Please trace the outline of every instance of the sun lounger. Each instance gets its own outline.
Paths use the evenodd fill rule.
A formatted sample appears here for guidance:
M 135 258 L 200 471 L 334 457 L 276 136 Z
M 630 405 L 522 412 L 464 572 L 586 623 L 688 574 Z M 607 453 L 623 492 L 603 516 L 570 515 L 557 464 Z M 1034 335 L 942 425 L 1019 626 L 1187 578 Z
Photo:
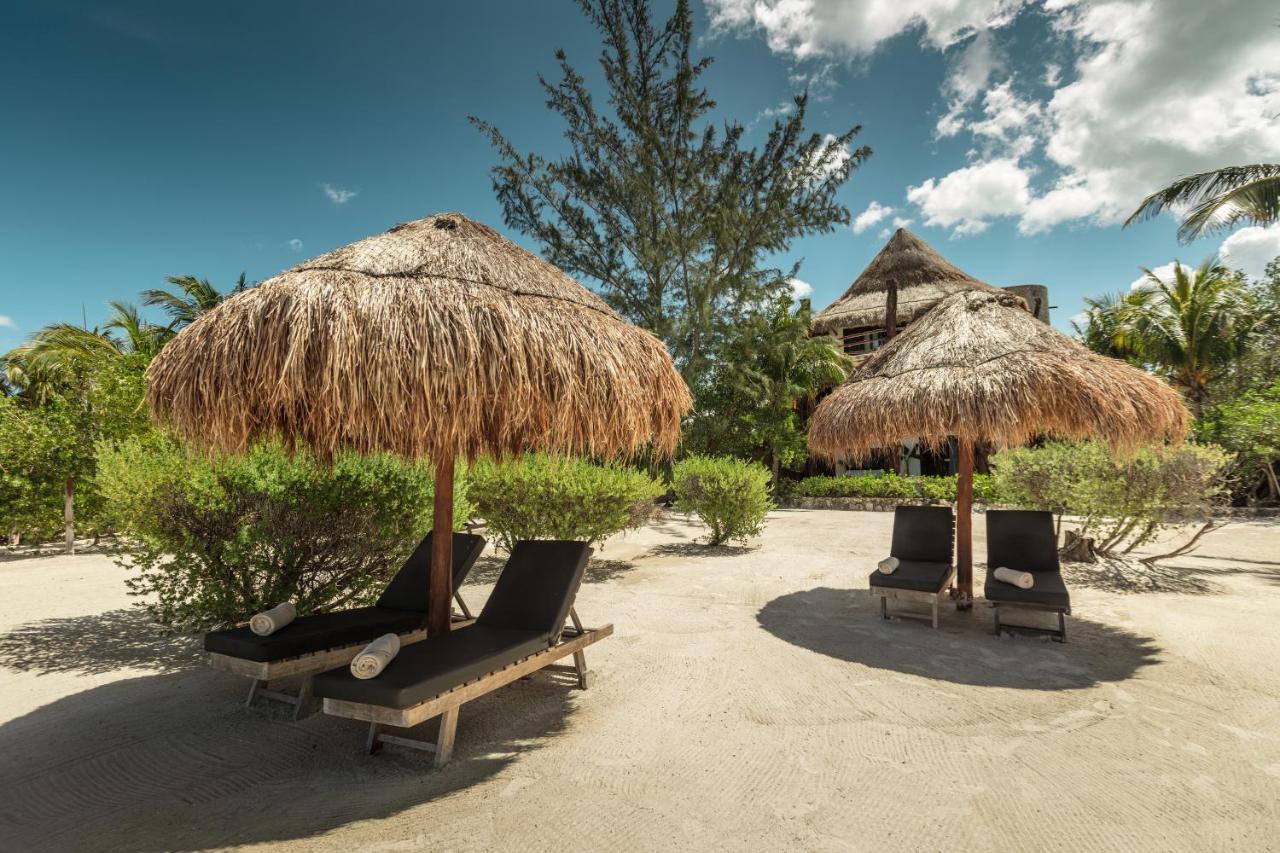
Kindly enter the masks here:
M 916 506 L 899 506 L 895 512 L 890 556 L 897 558 L 900 563 L 891 575 L 874 570 L 869 578 L 871 596 L 880 598 L 880 614 L 885 620 L 889 618 L 887 603 L 890 599 L 929 604 L 932 608 L 932 626 L 937 629 L 939 602 L 954 578 L 954 519 L 950 507 Z
M 246 706 L 260 696 L 295 705 L 295 718 L 300 715 L 310 695 L 312 675 L 350 662 L 368 642 L 386 633 L 398 634 L 403 645 L 425 639 L 432 537 L 428 533 L 387 586 L 374 606 L 303 616 L 268 636 L 258 636 L 246 626 L 210 632 L 205 637 L 204 644 L 212 667 L 252 678 Z M 481 553 L 486 541 L 478 535 L 454 533 L 453 538 L 453 589 L 462 613 L 455 616 L 455 625 L 471 623 L 473 617 L 457 591 Z M 268 682 L 297 675 L 305 676 L 296 696 L 268 688 Z
M 1048 634 L 1059 642 L 1066 641 L 1065 615 L 1071 612 L 1069 595 L 1060 571 L 1056 534 L 1052 514 L 1044 511 L 1008 510 L 991 510 L 986 513 L 988 569 L 984 592 L 994 611 L 994 631 L 998 635 L 1004 630 Z M 1001 624 L 1001 607 L 1022 608 L 1057 613 L 1058 630 Z M 994 569 L 1001 566 L 1031 573 L 1034 577 L 1034 585 L 1028 590 L 993 578 Z
M 580 688 L 587 688 L 588 678 L 583 648 L 612 634 L 612 625 L 584 630 L 572 606 L 592 549 L 584 543 L 564 541 L 524 541 L 517 543 L 476 623 L 403 649 L 377 677 L 365 680 L 355 678 L 347 668 L 334 668 L 315 677 L 314 692 L 323 699 L 324 713 L 371 723 L 366 747 L 371 754 L 387 743 L 435 752 L 435 767 L 443 766 L 451 758 L 459 710 L 463 704 L 541 669 L 573 672 Z M 440 716 L 439 732 L 435 743 L 383 733 L 382 726 L 409 728 Z M 553 664 L 571 654 L 574 658 L 573 666 Z

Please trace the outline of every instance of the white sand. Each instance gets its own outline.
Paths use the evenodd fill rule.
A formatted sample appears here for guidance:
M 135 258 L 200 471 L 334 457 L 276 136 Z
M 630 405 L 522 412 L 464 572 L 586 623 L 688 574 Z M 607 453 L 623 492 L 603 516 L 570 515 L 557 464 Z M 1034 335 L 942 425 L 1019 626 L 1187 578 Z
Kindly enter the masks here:
M 416 850 L 1280 850 L 1280 524 L 1240 523 L 1210 536 L 1200 553 L 1162 569 L 1120 576 L 1101 569 L 1070 573 L 1075 610 L 1067 646 L 1033 638 L 993 638 L 985 607 L 965 616 L 946 609 L 940 631 L 911 620 L 880 621 L 866 593 L 867 575 L 888 548 L 889 514 L 780 510 L 755 550 L 708 550 L 689 544 L 701 531 L 675 518 L 610 544 L 579 595 L 578 610 L 587 623 L 613 621 L 616 635 L 587 651 L 596 681 L 583 693 L 541 674 L 463 707 L 454 764 L 435 774 L 424 756 L 390 749 L 375 758 L 362 754 L 363 725 L 318 714 L 293 723 L 282 706 L 241 707 L 248 682 L 204 668 L 191 639 L 164 637 L 129 610 L 122 572 L 101 555 L 0 561 L 0 851 L 187 850 L 261 845 L 271 849 L 387 851 Z M 474 607 L 483 602 L 487 566 L 464 592 Z

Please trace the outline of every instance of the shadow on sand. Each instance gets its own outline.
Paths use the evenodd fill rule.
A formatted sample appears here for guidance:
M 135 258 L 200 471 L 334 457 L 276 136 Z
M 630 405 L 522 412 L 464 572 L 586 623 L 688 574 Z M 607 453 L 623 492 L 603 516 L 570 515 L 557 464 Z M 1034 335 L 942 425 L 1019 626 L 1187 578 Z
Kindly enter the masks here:
M 670 556 L 698 558 L 728 557 L 739 556 L 750 553 L 757 549 L 753 546 L 710 545 L 691 542 L 682 542 L 656 545 L 646 551 L 646 556 Z
M 583 579 L 583 583 L 597 583 L 609 581 L 635 568 L 633 563 L 627 561 L 594 558 L 589 561 Z M 460 588 L 466 598 L 467 584 L 494 584 L 506 563 L 506 557 L 499 555 L 479 557 L 468 576 L 466 582 Z
M 1084 587 L 1117 594 L 1167 593 L 1178 594 L 1219 594 L 1225 591 L 1222 580 L 1234 576 L 1249 576 L 1273 583 L 1280 583 L 1280 565 L 1269 561 L 1234 558 L 1210 558 L 1220 565 L 1191 565 L 1186 561 L 1199 555 L 1187 555 L 1178 563 L 1146 564 L 1137 559 L 1101 559 L 1095 564 L 1063 562 L 1062 571 L 1068 586 Z
M 837 589 L 821 587 L 778 597 L 765 604 L 757 614 L 758 623 L 775 637 L 826 656 L 875 668 L 967 685 L 1046 690 L 1078 689 L 1129 678 L 1140 668 L 1157 662 L 1159 649 L 1153 639 L 1084 619 L 1068 617 L 1068 643 L 1063 645 L 1032 637 L 995 637 L 991 632 L 991 617 L 981 599 L 971 613 L 961 614 L 945 604 L 938 630 L 909 618 L 882 620 L 866 589 Z M 1011 613 L 1006 620 L 1017 624 L 1017 613 Z
M 0 636 L 0 666 L 22 672 L 102 674 L 129 667 L 162 671 L 171 671 L 195 666 L 202 662 L 200 635 L 178 634 L 155 624 L 141 608 L 126 608 L 87 616 L 48 619 L 24 624 Z
M 529 750 L 551 743 L 563 730 L 572 706 L 571 691 L 550 677 L 535 676 L 467 704 L 460 717 L 455 760 L 441 772 L 432 771 L 429 756 L 389 750 L 373 758 L 363 753 L 364 724 L 317 714 L 296 723 L 284 719 L 281 708 L 243 708 L 244 681 L 199 669 L 118 681 L 69 696 L 0 726 L 0 825 L 5 826 L 2 849 L 27 851 L 132 851 L 191 850 L 309 838 L 355 821 L 388 817 L 488 779 Z M 436 723 L 427 722 L 422 733 L 432 736 Z

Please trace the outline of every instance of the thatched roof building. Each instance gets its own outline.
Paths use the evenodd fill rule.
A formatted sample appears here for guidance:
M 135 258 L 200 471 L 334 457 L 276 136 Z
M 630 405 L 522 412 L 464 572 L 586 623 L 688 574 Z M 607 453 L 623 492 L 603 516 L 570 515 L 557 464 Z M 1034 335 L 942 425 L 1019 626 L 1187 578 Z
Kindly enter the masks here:
M 844 329 L 883 328 L 886 311 L 886 295 L 891 283 L 897 286 L 897 327 L 906 326 L 945 297 L 963 291 L 998 293 L 1000 289 L 975 279 L 954 266 L 920 238 L 904 228 L 899 229 L 841 297 L 814 317 L 813 333 L 841 336 Z
M 165 347 L 149 368 L 148 402 L 157 418 L 195 440 L 231 452 L 242 451 L 256 437 L 277 433 L 310 446 L 324 457 L 343 449 L 388 451 L 436 460 L 516 453 L 531 447 L 614 456 L 651 444 L 670 453 L 678 443 L 680 420 L 691 404 L 689 392 L 659 339 L 621 319 L 604 301 L 560 270 L 484 225 L 452 212 L 405 224 L 318 256 L 232 297 L 188 327 Z
M 816 408 L 810 431 L 809 449 L 826 458 L 862 458 L 877 449 L 917 438 L 936 448 L 953 436 L 963 442 L 1016 447 L 1038 434 L 1066 438 L 1098 438 L 1121 450 L 1164 439 L 1180 440 L 1188 430 L 1189 417 L 1180 395 L 1164 381 L 1120 361 L 1100 356 L 1033 317 L 1013 294 L 969 291 L 949 296 L 872 356 Z

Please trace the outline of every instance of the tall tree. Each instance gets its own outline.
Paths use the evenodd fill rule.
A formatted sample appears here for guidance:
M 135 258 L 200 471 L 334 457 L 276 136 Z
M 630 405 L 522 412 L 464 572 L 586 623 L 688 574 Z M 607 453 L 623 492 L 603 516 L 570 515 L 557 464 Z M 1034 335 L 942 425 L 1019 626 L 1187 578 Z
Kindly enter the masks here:
M 1186 243 L 1206 234 L 1228 229 L 1242 222 L 1266 226 L 1280 220 L 1280 164 L 1257 164 L 1231 167 L 1186 176 L 1147 197 L 1125 222 L 1125 226 L 1152 218 L 1167 210 L 1178 212 L 1185 210 L 1178 232 L 1179 241 Z
M 229 292 L 223 293 L 207 279 L 199 279 L 194 276 L 170 276 L 165 279 L 177 291 L 160 288 L 141 291 L 145 305 L 161 308 L 171 319 L 170 328 L 176 331 L 195 321 L 199 316 L 215 307 L 225 299 L 247 289 L 246 277 L 243 271 Z
M 556 54 L 562 78 L 555 84 L 540 77 L 549 108 L 563 118 L 570 154 L 557 158 L 521 153 L 497 128 L 477 118 L 470 119 L 494 143 L 502 162 L 491 172 L 506 224 L 535 239 L 552 263 L 595 282 L 613 308 L 666 341 L 687 380 L 694 385 L 719 337 L 786 285 L 780 270 L 762 268 L 770 254 L 784 250 L 795 237 L 828 231 L 849 221 L 849 211 L 835 200 L 836 191 L 871 152 L 868 148 L 849 149 L 858 127 L 836 136 L 806 132 L 807 93 L 796 97 L 790 114 L 774 123 L 761 148 L 745 148 L 743 126 L 730 121 L 719 128 L 710 118 L 716 105 L 699 81 L 713 60 L 692 58 L 693 30 L 689 0 L 679 0 L 669 21 L 655 25 L 646 0 L 578 0 L 579 7 L 604 37 L 601 58 L 608 107 L 602 107 L 561 49 Z

